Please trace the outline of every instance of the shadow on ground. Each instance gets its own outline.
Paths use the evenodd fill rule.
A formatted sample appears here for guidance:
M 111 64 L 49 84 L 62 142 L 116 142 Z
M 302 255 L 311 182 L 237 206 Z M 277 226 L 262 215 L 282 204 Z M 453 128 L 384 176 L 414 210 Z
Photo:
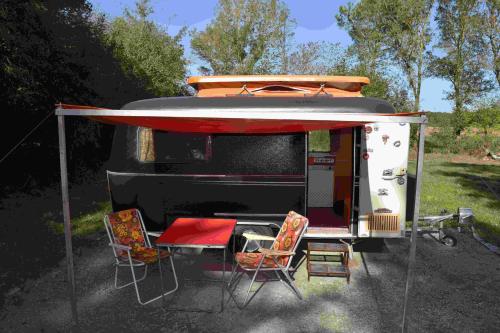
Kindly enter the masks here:
M 101 233 L 90 246 L 80 246 L 79 254 L 75 258 L 80 331 L 106 332 L 113 331 L 209 332 L 394 332 L 400 330 L 409 243 L 408 239 L 385 240 L 380 244 L 361 243 L 354 255 L 351 283 L 347 284 L 344 278 L 324 278 L 314 277 L 308 282 L 304 264 L 300 265 L 294 275 L 297 284 L 305 297 L 301 302 L 287 287 L 278 282 L 267 282 L 244 310 L 238 310 L 230 300 L 224 312 L 215 314 L 165 311 L 164 305 L 183 305 L 190 307 L 217 308 L 220 303 L 220 288 L 212 283 L 200 282 L 182 282 L 179 291 L 172 296 L 167 296 L 165 304 L 160 301 L 144 306 L 138 305 L 132 287 L 116 291 L 113 287 L 113 258 L 106 242 L 106 235 Z M 457 247 L 449 248 L 426 236 L 418 238 L 416 278 L 410 301 L 410 332 L 433 331 L 494 331 L 500 324 L 496 311 L 500 291 L 497 287 L 500 282 L 500 258 L 489 252 L 467 234 L 454 234 L 459 240 Z M 8 299 L 0 322 L 0 326 L 9 331 L 78 331 L 71 325 L 63 260 L 58 267 L 47 273 L 17 295 L 18 301 Z M 179 279 L 200 275 L 204 277 L 220 277 L 220 271 L 200 271 L 194 264 L 205 264 L 206 257 L 176 257 Z M 143 283 L 141 290 L 146 297 L 158 294 L 159 277 L 157 268 L 153 267 L 150 276 Z M 251 279 L 243 277 L 235 296 L 240 300 Z M 127 272 L 123 272 L 122 278 L 127 278 Z
M 36 191 L 30 194 L 22 193 L 13 194 L 6 198 L 2 198 L 0 202 L 0 218 L 2 230 L 0 234 L 0 256 L 2 260 L 0 275 L 0 295 L 13 295 L 23 289 L 27 288 L 43 273 L 57 265 L 65 256 L 65 247 L 64 236 L 55 232 L 49 225 L 49 221 L 62 224 L 62 208 L 60 189 L 56 186 L 42 191 Z M 98 203 L 107 199 L 107 192 L 105 180 L 89 180 L 88 184 L 71 187 L 70 192 L 72 207 L 72 217 L 97 209 Z M 93 237 L 80 238 L 74 237 L 73 242 L 77 253 L 82 245 L 88 245 L 93 242 Z M 1 308 L 6 297 L 0 297 L 0 308 Z

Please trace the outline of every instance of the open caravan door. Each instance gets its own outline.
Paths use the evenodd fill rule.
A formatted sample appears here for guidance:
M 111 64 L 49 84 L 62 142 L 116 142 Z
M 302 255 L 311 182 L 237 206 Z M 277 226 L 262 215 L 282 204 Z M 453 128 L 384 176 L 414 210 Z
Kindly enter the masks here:
M 407 175 L 410 129 L 409 123 L 372 123 L 364 126 L 361 135 L 361 147 L 359 193 L 358 228 L 358 237 L 404 237 L 405 231 Z

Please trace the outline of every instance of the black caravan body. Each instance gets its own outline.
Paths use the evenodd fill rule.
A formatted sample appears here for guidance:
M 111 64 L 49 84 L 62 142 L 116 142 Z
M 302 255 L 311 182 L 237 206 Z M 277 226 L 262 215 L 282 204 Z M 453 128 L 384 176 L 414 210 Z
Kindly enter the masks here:
M 175 218 L 183 216 L 245 216 L 244 220 L 282 220 L 282 215 L 290 210 L 305 212 L 306 187 L 305 154 L 306 138 L 303 133 L 283 134 L 204 134 L 196 133 L 170 133 L 146 129 L 142 127 L 119 125 L 116 130 L 112 148 L 112 154 L 108 166 L 108 179 L 111 199 L 114 212 L 132 206 L 140 209 L 148 230 L 164 230 Z M 150 138 L 155 142 L 150 159 L 141 158 L 141 153 Z

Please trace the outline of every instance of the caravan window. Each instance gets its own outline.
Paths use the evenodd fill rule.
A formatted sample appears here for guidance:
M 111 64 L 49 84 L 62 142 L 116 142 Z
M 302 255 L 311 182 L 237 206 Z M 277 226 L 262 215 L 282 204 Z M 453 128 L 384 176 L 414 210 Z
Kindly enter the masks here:
M 178 163 L 201 160 L 200 161 L 206 160 L 210 157 L 211 139 L 209 135 L 185 133 L 179 133 L 154 130 L 147 128 L 139 128 L 138 133 L 138 160 L 144 162 L 171 163 Z
M 319 130 L 317 131 L 313 131 L 309 132 L 308 147 L 309 152 L 322 152 L 329 153 L 331 149 L 330 137 L 330 133 L 329 130 Z

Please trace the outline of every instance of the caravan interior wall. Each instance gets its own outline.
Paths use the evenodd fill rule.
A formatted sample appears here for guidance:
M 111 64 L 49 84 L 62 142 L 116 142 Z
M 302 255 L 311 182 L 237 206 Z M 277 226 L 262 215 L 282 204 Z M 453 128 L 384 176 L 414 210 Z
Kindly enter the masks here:
M 139 208 L 143 214 L 147 228 L 153 230 L 163 229 L 178 216 L 212 216 L 217 213 L 272 215 L 286 214 L 290 210 L 305 213 L 305 133 L 277 135 L 219 135 L 170 133 L 129 126 L 117 126 L 114 139 L 111 158 L 108 165 L 108 179 L 113 210 L 134 207 Z M 275 219 L 282 220 L 281 216 Z

